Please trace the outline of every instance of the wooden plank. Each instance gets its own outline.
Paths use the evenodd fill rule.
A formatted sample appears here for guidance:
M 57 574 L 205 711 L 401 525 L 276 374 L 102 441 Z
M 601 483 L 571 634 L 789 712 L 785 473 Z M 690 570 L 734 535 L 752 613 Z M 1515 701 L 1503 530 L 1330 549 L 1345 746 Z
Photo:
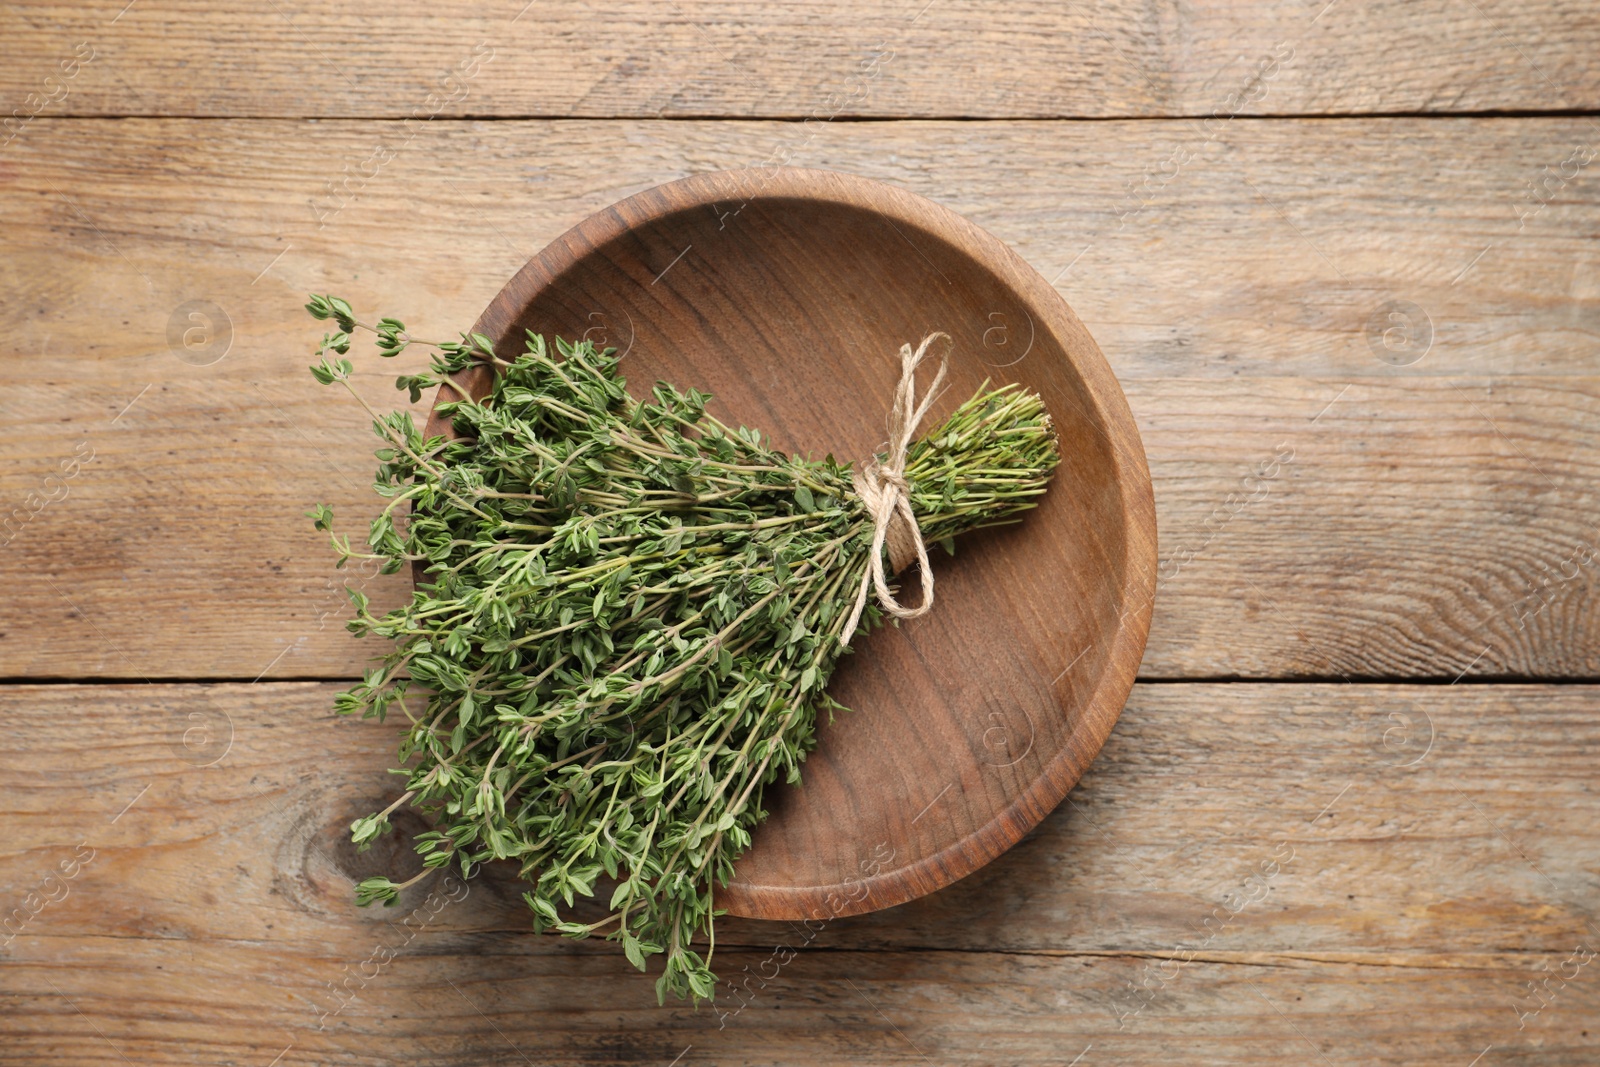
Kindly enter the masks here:
M 283 1063 L 671 1063 L 861 1062 L 1066 1063 L 1092 1045 L 1082 1062 L 1278 1063 L 1307 1055 L 1336 1064 L 1466 1064 L 1492 1045 L 1492 1063 L 1590 1064 L 1600 1041 L 1600 997 L 1592 963 L 1565 962 L 1596 947 L 1594 870 L 1600 853 L 1592 775 L 1597 687 L 1220 684 L 1140 685 L 1103 754 L 1073 794 L 1028 840 L 975 876 L 933 896 L 887 912 L 802 926 L 728 920 L 719 926 L 718 969 L 747 990 L 712 1007 L 655 1006 L 649 977 L 628 972 L 613 946 L 526 936 L 515 881 L 495 870 L 462 887 L 417 887 L 396 911 L 360 911 L 349 903 L 353 879 L 394 868 L 404 851 L 393 837 L 362 857 L 343 842 L 348 819 L 385 799 L 392 727 L 330 718 L 331 684 L 263 683 L 252 685 L 68 685 L 0 687 L 8 843 L 0 859 L 0 891 L 12 925 L 0 981 L 9 1059 L 25 1063 Z
M 892 181 L 952 206 L 1010 243 L 1065 293 L 1122 378 L 1151 460 L 1163 559 L 1145 677 L 1600 676 L 1600 632 L 1594 605 L 1596 365 L 1599 203 L 1590 162 L 1579 167 L 1589 119 L 1241 121 L 1207 143 L 1192 123 L 839 123 L 822 130 L 794 159 Z M 334 290 L 435 334 L 465 327 L 527 256 L 579 219 L 630 192 L 695 170 L 760 160 L 797 130 L 777 123 L 439 123 L 338 200 L 328 193 L 329 161 L 364 160 L 399 133 L 396 124 L 41 120 L 0 158 L 0 282 L 15 297 L 0 307 L 9 382 L 0 400 L 0 500 L 8 517 L 0 569 L 17 624 L 0 627 L 0 677 L 223 678 L 352 676 L 370 651 L 340 631 L 342 576 L 300 512 L 325 499 L 357 530 L 377 503 L 365 486 L 371 445 L 362 414 L 305 375 L 313 324 L 297 310 L 306 290 Z M 1126 183 L 1181 148 L 1194 160 L 1133 208 Z M 1572 177 L 1525 200 L 1525 181 L 1570 159 Z M 404 578 L 357 579 L 382 604 L 405 595 Z M 1001 323 L 996 358 L 1021 346 L 1021 324 Z M 375 403 L 394 396 L 381 365 L 366 377 Z
M 1191 5 L 1156 5 L 1124 0 L 1077 8 L 1029 0 L 996 5 L 966 0 L 832 0 L 791 5 L 613 0 L 604 3 L 446 0 L 413 9 L 369 11 L 348 3 L 185 0 L 124 6 L 121 0 L 86 5 L 34 0 L 9 7 L 0 28 L 11 48 L 0 76 L 0 98 L 14 114 L 272 116 L 726 117 L 979 116 L 1136 116 L 1591 109 L 1600 101 L 1600 74 L 1590 59 L 1600 42 L 1600 19 L 1591 5 L 1560 0 L 1415 0 L 1363 4 L 1242 0 Z

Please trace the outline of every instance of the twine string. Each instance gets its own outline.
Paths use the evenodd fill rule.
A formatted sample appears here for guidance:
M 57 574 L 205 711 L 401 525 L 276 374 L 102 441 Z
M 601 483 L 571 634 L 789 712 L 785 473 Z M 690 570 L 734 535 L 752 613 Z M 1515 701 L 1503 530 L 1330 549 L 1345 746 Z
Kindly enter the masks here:
M 940 354 L 938 371 L 923 398 L 917 400 L 915 375 L 932 342 L 940 337 L 951 343 L 950 335 L 937 331 L 924 337 L 914 352 L 909 343 L 901 346 L 901 373 L 889 419 L 889 441 L 884 460 L 870 459 L 852 473 L 852 483 L 875 524 L 868 563 L 849 619 L 840 635 L 841 645 L 848 646 L 868 602 L 869 593 L 875 591 L 880 605 L 890 616 L 902 619 L 916 618 L 930 611 L 934 601 L 934 579 L 925 543 L 911 506 L 908 484 L 904 475 L 908 451 L 918 426 L 934 402 L 947 371 L 948 347 Z M 888 583 L 889 577 L 914 562 L 919 564 L 922 599 L 917 607 L 906 607 L 898 601 Z M 887 545 L 890 565 L 886 572 L 884 550 Z

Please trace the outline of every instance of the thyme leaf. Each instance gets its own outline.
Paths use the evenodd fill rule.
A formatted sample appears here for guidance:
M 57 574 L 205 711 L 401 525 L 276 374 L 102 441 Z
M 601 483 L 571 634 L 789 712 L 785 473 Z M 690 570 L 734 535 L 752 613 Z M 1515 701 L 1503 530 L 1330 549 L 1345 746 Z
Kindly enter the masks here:
M 380 441 L 374 490 L 388 503 L 367 531 L 367 553 L 354 552 L 324 503 L 307 512 L 341 557 L 377 560 L 386 574 L 414 566 L 420 577 L 409 603 L 377 616 L 355 589 L 349 631 L 391 642 L 373 670 L 334 701 L 337 712 L 382 720 L 393 709 L 408 721 L 398 749 L 406 790 L 389 808 L 354 822 L 351 837 L 363 849 L 389 828 L 392 812 L 409 804 L 433 824 L 414 841 L 426 871 L 452 864 L 466 877 L 492 859 L 519 864 L 534 929 L 620 940 L 627 960 L 642 970 L 664 956 L 657 994 L 709 999 L 717 981 L 696 942 L 712 934 L 714 886 L 726 883 L 764 814 L 766 790 L 780 779 L 797 783 L 821 714 L 844 709 L 826 693 L 852 603 L 869 561 L 873 523 L 852 488 L 848 465 L 784 454 L 756 429 L 728 426 L 707 411 L 710 395 L 658 381 L 645 402 L 628 394 L 613 350 L 529 333 L 524 352 L 505 360 L 481 334 L 446 343 L 417 341 L 396 318 L 363 324 L 344 299 L 313 295 L 307 309 L 340 329 L 324 339 L 311 373 L 322 383 L 351 389 L 350 337 L 370 330 L 385 357 L 418 343 L 435 350 L 429 373 L 399 376 L 395 386 L 413 399 L 477 360 L 498 370 L 488 396 L 439 405 L 458 436 L 425 439 L 406 412 L 370 413 Z M 923 537 L 953 552 L 953 537 L 967 530 L 1014 521 L 1042 495 L 1060 456 L 1041 399 L 1018 386 L 985 385 L 909 451 L 905 474 Z M 594 896 L 603 878 L 610 883 L 608 915 L 588 924 L 573 917 L 577 899 Z M 358 886 L 357 903 L 394 903 L 405 884 L 374 877 Z M 864 633 L 882 620 L 873 603 L 858 627 Z

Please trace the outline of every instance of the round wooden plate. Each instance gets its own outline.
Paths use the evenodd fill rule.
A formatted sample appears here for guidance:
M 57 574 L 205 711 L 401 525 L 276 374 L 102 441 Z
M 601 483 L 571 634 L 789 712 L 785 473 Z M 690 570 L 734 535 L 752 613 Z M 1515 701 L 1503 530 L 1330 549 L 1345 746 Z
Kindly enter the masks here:
M 1011 846 L 1061 801 L 1103 745 L 1131 688 L 1147 637 L 1156 573 L 1156 536 L 1151 486 L 1143 450 L 1123 395 L 1094 341 L 1059 294 L 1002 242 L 943 207 L 896 187 L 836 172 L 774 168 L 701 174 L 636 194 L 586 219 L 534 257 L 493 300 L 474 327 L 506 354 L 523 351 L 525 329 L 615 346 L 636 397 L 658 379 L 715 393 L 712 411 L 727 423 L 761 428 L 782 449 L 863 459 L 883 445 L 902 344 L 942 329 L 955 339 L 948 386 L 923 428 L 929 428 L 984 381 L 1019 381 L 1042 395 L 1058 429 L 1063 461 L 1042 504 L 1019 525 L 967 535 L 953 558 L 935 549 L 936 607 L 928 616 L 860 638 L 834 675 L 829 692 L 851 710 L 823 727 L 799 788 L 776 786 L 768 792 L 769 817 L 718 900 L 733 915 L 792 920 L 861 913 L 913 900 L 967 875 Z M 459 388 L 481 397 L 490 381 L 480 366 L 457 376 Z M 436 414 L 426 433 L 451 432 Z

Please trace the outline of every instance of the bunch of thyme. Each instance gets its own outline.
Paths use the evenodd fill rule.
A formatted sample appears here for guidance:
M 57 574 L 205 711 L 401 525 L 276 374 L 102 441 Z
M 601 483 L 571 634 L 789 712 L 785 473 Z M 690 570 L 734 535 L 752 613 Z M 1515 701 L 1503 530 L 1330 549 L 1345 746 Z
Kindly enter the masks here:
M 488 396 L 441 405 L 458 437 L 424 439 L 407 413 L 371 414 L 382 446 L 374 489 L 389 502 L 370 527 L 367 554 L 334 535 L 339 557 L 377 560 L 385 573 L 413 565 L 423 573 L 408 604 L 378 616 L 356 589 L 350 631 L 387 638 L 394 646 L 359 684 L 336 698 L 336 711 L 378 718 L 397 707 L 410 722 L 398 752 L 408 788 L 387 809 L 353 823 L 353 840 L 365 848 L 407 803 L 433 820 L 415 844 L 427 871 L 455 862 L 465 878 L 489 859 L 519 862 L 535 927 L 580 938 L 604 932 L 641 971 L 652 954 L 666 957 L 657 993 L 711 997 L 716 978 L 692 943 L 703 933 L 713 949 L 713 885 L 725 882 L 763 817 L 764 790 L 781 775 L 794 782 L 815 738 L 818 711 L 841 708 L 824 691 L 871 551 L 873 523 L 852 488 L 848 465 L 783 454 L 752 429 L 729 427 L 707 412 L 708 395 L 658 382 L 647 402 L 629 396 L 612 350 L 529 334 L 525 353 L 505 360 L 481 334 L 437 345 L 431 372 L 397 380 L 412 398 L 474 361 L 489 361 L 498 372 Z M 1059 458 L 1055 438 L 1040 398 L 1015 386 L 986 386 L 910 449 L 905 474 L 924 539 L 949 549 L 956 533 L 1015 520 L 1042 493 Z M 314 295 L 307 310 L 340 328 L 323 340 L 317 380 L 349 386 L 351 333 L 371 329 L 384 356 L 415 343 L 397 319 L 364 325 L 339 298 Z M 606 917 L 586 924 L 571 917 L 576 898 L 593 896 L 602 875 L 614 884 Z M 392 903 L 406 884 L 376 877 L 359 885 L 358 901 Z M 310 515 L 329 531 L 332 509 L 320 504 Z M 881 613 L 872 605 L 857 630 L 868 630 Z

